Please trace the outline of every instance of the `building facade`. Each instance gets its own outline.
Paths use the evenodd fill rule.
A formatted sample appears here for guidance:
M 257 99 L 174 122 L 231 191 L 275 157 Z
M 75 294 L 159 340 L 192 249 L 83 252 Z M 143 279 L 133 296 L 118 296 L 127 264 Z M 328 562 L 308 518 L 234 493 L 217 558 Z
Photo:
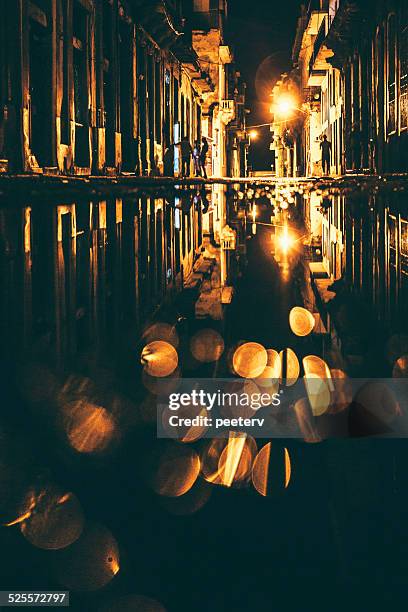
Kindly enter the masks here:
M 185 31 L 181 2 L 165 0 L 153 3 L 140 0 L 39 0 L 35 2 L 19 0 L 12 5 L 2 0 L 1 7 L 5 16 L 0 26 L 0 153 L 2 172 L 88 175 L 93 174 L 113 175 L 124 171 L 144 175 L 163 173 L 163 157 L 167 148 L 175 144 L 186 135 L 192 143 L 201 136 L 202 107 L 205 99 L 215 87 L 209 75 L 215 72 L 202 67 Z M 222 176 L 226 173 L 225 154 L 221 145 L 219 159 L 214 162 L 213 173 Z M 220 66 L 216 80 L 224 87 L 223 71 Z M 222 23 L 213 30 L 221 41 Z M 225 100 L 225 92 L 220 90 L 221 99 Z M 221 54 L 227 63 L 230 56 Z
M 406 172 L 408 168 L 407 145 L 408 123 L 407 62 L 408 10 L 403 0 L 378 0 L 374 3 L 363 0 L 346 1 L 338 0 L 311 0 L 307 9 L 303 9 L 299 19 L 293 51 L 293 69 L 289 74 L 285 74 L 274 90 L 274 96 L 280 96 L 283 90 L 293 89 L 296 102 L 289 116 L 279 122 L 291 127 L 301 122 L 302 129 L 296 131 L 304 153 L 301 167 L 293 168 L 289 175 L 319 176 L 322 175 L 320 141 L 325 134 L 332 146 L 330 175 L 338 176 L 347 172 L 384 173 Z M 281 118 L 275 117 L 277 125 Z
M 74 176 L 83 184 L 88 176 L 139 176 L 181 175 L 180 142 L 184 136 L 192 144 L 204 136 L 208 138 L 207 175 L 225 176 L 241 172 L 240 138 L 244 139 L 244 89 L 225 38 L 226 4 L 218 3 L 216 10 L 177 0 L 18 0 L 11 4 L 1 0 L 0 5 L 4 18 L 0 23 L 0 171 L 12 179 L 15 175 Z M 108 194 L 91 197 L 85 189 L 74 196 L 69 187 L 50 198 L 44 181 L 44 193 L 34 196 L 28 192 L 3 201 L 0 210 L 0 266 L 4 287 L 1 304 L 4 345 L 73 358 L 82 349 L 101 346 L 103 337 L 113 346 L 125 327 L 133 341 L 156 310 L 182 291 L 202 250 L 204 232 L 219 240 L 227 217 L 224 189 L 211 187 L 213 193 L 189 188 L 116 197 Z M 171 170 L 164 166 L 170 150 Z M 229 272 L 223 267 L 223 284 Z

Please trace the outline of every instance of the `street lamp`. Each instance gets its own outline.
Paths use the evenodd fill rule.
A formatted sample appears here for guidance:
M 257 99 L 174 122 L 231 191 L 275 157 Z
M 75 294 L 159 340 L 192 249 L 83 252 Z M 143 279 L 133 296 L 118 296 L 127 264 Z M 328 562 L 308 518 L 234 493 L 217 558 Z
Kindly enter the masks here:
M 257 139 L 259 135 L 258 131 L 254 130 L 251 130 L 249 133 L 250 138 L 253 140 Z
M 292 95 L 287 94 L 283 94 L 277 98 L 272 106 L 271 111 L 278 115 L 283 116 L 281 117 L 286 117 L 290 115 L 292 111 L 296 109 L 296 103 Z
M 288 94 L 284 94 L 277 98 L 277 99 L 271 107 L 271 112 L 283 118 L 289 118 L 293 111 L 297 111 L 306 115 L 309 114 L 304 110 L 298 107 L 296 101 L 294 97 Z

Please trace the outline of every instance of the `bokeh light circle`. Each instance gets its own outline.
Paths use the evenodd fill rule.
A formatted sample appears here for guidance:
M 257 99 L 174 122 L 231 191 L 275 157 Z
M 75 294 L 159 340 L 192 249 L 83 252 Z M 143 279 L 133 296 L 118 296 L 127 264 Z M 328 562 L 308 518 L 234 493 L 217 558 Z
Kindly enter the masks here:
M 289 321 L 290 327 L 293 333 L 299 337 L 303 337 L 307 336 L 311 334 L 315 326 L 315 320 L 311 312 L 304 308 L 300 307 L 294 307 L 290 312 L 289 317 Z
M 168 377 L 175 371 L 178 365 L 178 354 L 174 346 L 167 342 L 163 341 L 153 341 L 145 346 L 141 355 L 141 360 L 144 366 L 144 370 L 148 375 L 158 377 Z
M 62 416 L 63 426 L 69 443 L 75 451 L 86 454 L 99 453 L 106 451 L 118 434 L 117 427 L 114 417 L 103 407 L 84 399 L 65 403 L 62 409 Z
M 242 434 L 235 434 L 231 432 L 228 441 L 220 455 L 218 465 L 218 469 L 219 483 L 227 487 L 237 486 L 241 486 L 249 481 L 253 463 L 257 450 L 256 442 L 252 437 Z
M 196 360 L 203 363 L 208 363 L 216 361 L 222 356 L 225 347 L 223 338 L 216 330 L 210 329 L 203 329 L 198 332 L 191 338 L 190 345 L 191 353 Z
M 287 386 L 291 386 L 295 384 L 299 378 L 300 372 L 300 366 L 299 361 L 295 353 L 292 349 L 288 348 L 279 353 L 281 366 L 280 384 Z
M 120 558 L 118 545 L 112 533 L 104 526 L 97 524 L 87 524 L 84 529 L 79 539 L 70 546 L 62 551 L 57 559 L 56 570 L 58 580 L 66 589 L 74 591 L 94 591 L 104 587 L 117 575 L 120 569 Z
M 266 349 L 261 344 L 253 342 L 249 342 L 239 346 L 235 351 L 233 357 L 233 369 L 237 375 L 243 378 L 256 378 L 261 375 L 267 366 L 268 356 Z
M 148 484 L 158 495 L 170 497 L 178 497 L 183 495 L 191 489 L 198 477 L 200 470 L 200 460 L 198 454 L 192 447 L 167 441 L 166 442 L 158 444 L 147 459 L 145 472 Z
M 252 471 L 252 482 L 254 487 L 260 495 L 266 497 L 283 488 L 288 488 L 291 479 L 292 467 L 289 452 L 287 448 L 283 448 L 270 442 L 261 448 L 254 460 Z
M 31 514 L 21 525 L 21 531 L 25 538 L 33 545 L 41 549 L 56 550 L 64 548 L 70 545 L 80 537 L 84 524 L 84 515 L 78 499 L 73 493 L 63 493 L 55 487 L 50 487 L 37 496 L 36 504 Z

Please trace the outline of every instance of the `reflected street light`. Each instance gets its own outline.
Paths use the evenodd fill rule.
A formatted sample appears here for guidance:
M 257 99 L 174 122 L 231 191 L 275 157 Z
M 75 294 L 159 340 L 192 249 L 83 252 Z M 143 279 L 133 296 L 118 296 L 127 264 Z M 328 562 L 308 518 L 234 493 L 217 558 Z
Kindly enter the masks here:
M 287 254 L 293 247 L 296 241 L 291 233 L 289 233 L 287 224 L 285 225 L 282 232 L 278 238 L 279 245 L 283 254 Z

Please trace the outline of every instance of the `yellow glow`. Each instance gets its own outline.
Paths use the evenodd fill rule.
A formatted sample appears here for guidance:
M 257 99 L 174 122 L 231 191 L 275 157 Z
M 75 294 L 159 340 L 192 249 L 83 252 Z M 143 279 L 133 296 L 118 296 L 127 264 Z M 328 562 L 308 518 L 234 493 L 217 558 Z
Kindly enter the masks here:
M 193 356 L 197 361 L 204 363 L 208 363 L 216 361 L 221 357 L 224 351 L 225 345 L 223 338 L 216 330 L 210 329 L 203 329 L 196 333 L 190 341 L 190 349 Z
M 252 472 L 252 479 L 253 485 L 260 495 L 266 497 L 268 493 L 268 481 L 269 467 L 271 451 L 271 443 L 268 443 L 261 449 L 255 459 Z
M 252 482 L 254 487 L 260 495 L 266 497 L 275 493 L 279 485 L 286 489 L 289 485 L 291 478 L 291 462 L 289 452 L 287 448 L 283 448 L 283 457 L 282 450 L 277 446 L 272 446 L 272 443 L 267 443 L 258 453 L 253 463 L 252 474 Z M 280 473 L 283 467 L 283 474 Z M 281 462 L 283 458 L 283 465 Z
M 275 112 L 283 117 L 288 116 L 292 113 L 292 111 L 296 109 L 296 102 L 292 96 L 286 94 L 277 99 L 274 108 Z
M 268 355 L 266 349 L 258 343 L 252 342 L 241 344 L 234 352 L 232 362 L 234 374 L 243 378 L 256 378 L 260 376 L 266 368 L 268 360 Z
M 176 350 L 173 345 L 167 342 L 159 340 L 156 340 L 146 345 L 143 350 L 141 356 L 141 362 L 144 367 L 145 372 L 151 376 L 160 377 L 166 377 L 171 375 L 176 369 L 178 365 L 178 355 Z
M 238 435 L 237 438 L 234 434 L 230 433 L 230 439 L 220 458 L 219 467 L 221 474 L 222 484 L 228 487 L 231 487 L 235 477 L 242 455 L 246 439 L 245 435 Z
M 307 393 L 311 409 L 314 416 L 317 417 L 326 413 L 329 408 L 331 401 L 331 394 L 327 382 L 321 378 L 316 374 L 308 373 L 304 380 Z
M 252 140 L 253 139 L 257 139 L 259 134 L 258 133 L 256 130 L 251 130 L 249 134 Z
M 63 423 L 69 443 L 77 452 L 84 453 L 90 453 L 103 452 L 112 443 L 117 432 L 116 424 L 112 415 L 104 408 L 83 400 L 76 400 L 65 405 L 63 409 Z
M 279 244 L 281 249 L 283 253 L 287 253 L 293 246 L 295 241 L 294 241 L 293 237 L 289 234 L 287 227 L 285 227 L 282 234 L 279 237 Z
M 323 380 L 326 380 L 329 387 L 330 392 L 334 392 L 334 387 L 331 378 L 331 373 L 329 368 L 327 364 L 324 360 L 317 356 L 313 355 L 310 355 L 303 358 L 303 365 L 306 376 L 313 375 L 317 376 Z
M 146 465 L 146 474 L 148 483 L 156 494 L 167 497 L 179 497 L 185 494 L 192 488 L 198 477 L 201 467 L 200 458 L 194 449 L 172 443 L 161 447 L 154 448 L 150 457 Z
M 291 462 L 289 452 L 287 448 L 284 449 L 285 461 L 285 488 L 288 488 L 291 477 Z
M 302 337 L 307 336 L 312 332 L 315 326 L 315 320 L 311 312 L 302 307 L 294 307 L 291 311 L 289 317 L 289 321 L 290 327 L 293 333 L 298 336 Z
M 52 486 L 41 492 L 37 499 L 36 509 L 27 520 L 22 523 L 21 528 L 21 532 L 28 542 L 34 546 L 46 550 L 57 550 L 65 548 L 74 543 L 80 536 L 82 532 L 84 524 L 84 517 L 82 509 L 78 500 L 74 494 L 70 493 L 63 494 L 57 489 Z
M 30 518 L 31 514 L 31 510 L 27 512 L 20 517 L 8 523 L 5 523 L 4 526 L 6 527 L 10 527 L 18 524 L 23 522 L 29 518 Z
M 292 349 L 288 348 L 279 353 L 281 366 L 280 383 L 282 385 L 291 386 L 296 383 L 299 377 L 300 371 L 300 366 L 299 361 L 295 353 Z M 286 362 L 284 361 L 286 356 Z

